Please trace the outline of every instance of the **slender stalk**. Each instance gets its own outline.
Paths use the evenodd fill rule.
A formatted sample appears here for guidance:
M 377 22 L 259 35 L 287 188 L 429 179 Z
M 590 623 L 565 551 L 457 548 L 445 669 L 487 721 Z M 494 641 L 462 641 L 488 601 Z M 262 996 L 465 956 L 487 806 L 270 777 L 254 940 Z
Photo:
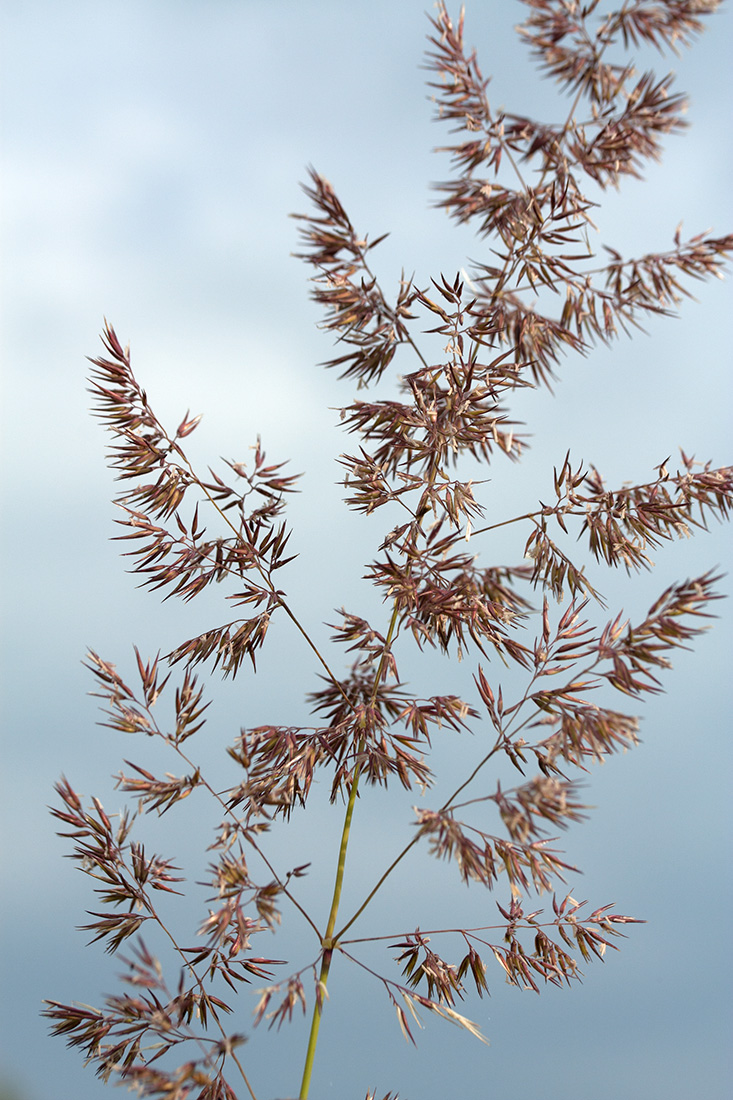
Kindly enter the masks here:
M 340 930 L 336 939 L 340 940 L 343 935 L 355 922 L 379 890 L 384 882 L 396 867 L 418 841 L 420 836 L 415 836 L 400 852 L 383 874 L 368 895 L 364 901 L 345 925 Z
M 358 791 L 361 766 L 358 762 L 355 768 L 348 800 L 338 857 L 337 869 L 331 906 L 325 934 L 322 940 L 323 953 L 318 984 L 318 994 L 315 1000 L 300 1092 L 298 1100 L 307 1100 L 321 1021 L 323 1001 L 327 986 L 333 952 L 336 942 L 334 936 L 342 889 L 351 824 Z M 387 657 L 397 625 L 398 609 L 395 603 L 384 647 L 375 677 L 373 696 L 375 700 L 379 684 L 386 668 Z M 361 737 L 356 754 L 361 755 L 365 740 Z
M 298 1100 L 305 1100 L 308 1096 L 320 1025 L 322 1013 L 323 998 L 325 994 L 333 952 L 333 936 L 341 895 L 351 823 L 358 790 L 360 768 L 357 764 L 354 774 L 346 812 L 339 851 L 336 877 L 331 907 L 325 936 L 322 941 L 323 953 L 319 978 L 319 992 L 315 1000 L 300 1092 Z
M 278 884 L 284 894 L 298 910 L 320 939 L 320 931 L 312 919 L 285 884 L 270 861 L 252 836 L 248 834 L 247 841 L 264 863 Z M 201 773 L 201 769 L 197 767 L 189 757 L 176 744 L 175 750 L 178 754 L 190 767 L 195 769 L 201 776 L 201 783 L 222 808 L 225 814 L 235 823 L 238 828 L 242 828 L 243 822 L 221 796 L 208 782 Z M 148 709 L 151 719 L 152 715 Z
M 417 834 L 413 839 L 406 844 L 382 875 L 365 899 L 349 920 L 340 930 L 336 938 L 340 940 L 345 932 L 353 925 L 397 866 L 408 853 L 419 841 L 421 835 Z M 498 750 L 499 746 L 498 741 L 486 756 L 480 761 L 466 781 L 459 786 L 441 807 L 441 811 L 447 810 L 457 796 L 475 777 L 478 772 Z

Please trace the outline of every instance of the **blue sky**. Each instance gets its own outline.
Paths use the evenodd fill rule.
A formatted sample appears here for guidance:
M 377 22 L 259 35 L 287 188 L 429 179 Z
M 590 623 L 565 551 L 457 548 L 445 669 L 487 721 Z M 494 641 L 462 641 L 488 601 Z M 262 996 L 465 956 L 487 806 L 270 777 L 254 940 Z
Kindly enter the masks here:
M 352 399 L 349 386 L 315 366 L 332 354 L 308 290 L 290 212 L 306 209 L 298 186 L 310 162 L 331 180 L 355 224 L 372 236 L 391 231 L 374 258 L 387 287 L 396 287 L 402 267 L 423 283 L 442 272 L 450 277 L 483 247 L 431 206 L 430 181 L 446 177 L 446 160 L 430 151 L 448 137 L 432 121 L 420 64 L 427 25 L 424 0 L 143 2 L 8 2 L 3 9 L 2 443 L 3 451 L 3 984 L 0 1071 L 25 1100 L 95 1100 L 107 1091 L 37 1016 L 43 997 L 99 1003 L 120 969 L 74 930 L 93 903 L 85 882 L 66 860 L 46 807 L 61 771 L 84 795 L 99 794 L 109 811 L 120 807 L 110 779 L 126 757 L 146 766 L 172 767 L 148 744 L 134 744 L 99 728 L 81 660 L 88 645 L 128 671 L 134 642 L 146 654 L 164 651 L 222 615 L 214 599 L 182 609 L 135 588 L 112 541 L 114 512 L 101 430 L 88 414 L 84 355 L 96 355 L 104 315 L 132 346 L 133 364 L 159 414 L 177 422 L 187 408 L 205 415 L 191 448 L 204 465 L 224 456 L 245 459 L 259 432 L 268 455 L 307 473 L 291 511 L 299 557 L 288 576 L 288 592 L 321 639 L 335 606 L 384 615 L 359 578 L 382 530 L 346 512 L 334 459 L 347 448 L 335 410 Z M 720 603 L 719 620 L 691 653 L 679 653 L 665 695 L 646 705 L 640 747 L 594 773 L 584 794 L 595 810 L 564 846 L 585 874 L 571 883 L 573 894 L 647 919 L 605 964 L 587 967 L 584 986 L 535 996 L 504 987 L 498 969 L 491 974 L 492 998 L 465 1007 L 491 1040 L 488 1048 L 431 1020 L 416 1051 L 406 1047 L 382 993 L 360 977 L 335 969 L 312 1096 L 362 1099 L 368 1087 L 399 1089 L 402 1100 L 497 1096 L 512 1100 L 554 1100 L 570 1092 L 591 1100 L 621 1095 L 670 1100 L 725 1096 L 730 974 L 728 943 L 731 610 Z M 527 510 L 548 489 L 550 469 L 567 451 L 596 465 L 612 485 L 641 480 L 679 446 L 719 466 L 731 462 L 731 284 L 698 283 L 679 320 L 652 322 L 647 334 L 564 364 L 555 395 L 525 394 L 515 407 L 535 439 L 521 468 L 492 467 L 492 501 L 504 516 Z M 629 255 L 668 248 L 681 218 L 684 235 L 731 230 L 731 8 L 727 8 L 689 54 L 668 60 L 691 99 L 688 134 L 668 140 L 664 162 L 608 200 L 598 217 L 606 241 Z M 261 674 L 219 688 L 202 754 L 216 769 L 240 725 L 306 720 L 302 701 L 318 670 L 283 625 L 260 660 Z M 539 80 L 511 27 L 523 15 L 519 4 L 475 0 L 467 6 L 466 39 L 476 45 L 493 104 L 552 119 L 563 105 L 550 85 Z M 406 868 L 401 891 L 378 904 L 364 933 L 396 932 L 420 923 L 492 920 L 493 899 L 461 888 L 448 867 L 418 861 Z M 730 562 L 730 530 L 719 527 L 658 552 L 655 574 L 632 579 L 597 574 L 612 609 L 642 613 L 669 583 Z M 411 799 L 363 798 L 345 901 L 358 899 L 409 829 Z M 287 866 L 318 854 L 303 893 L 317 910 L 330 875 L 340 816 L 323 797 L 298 836 L 274 842 Z M 295 1094 L 305 1034 L 298 1023 L 278 1037 L 256 1032 L 245 1050 L 263 1098 Z M 419 691 L 470 691 L 471 660 L 457 668 L 429 659 L 408 666 Z M 186 844 L 204 820 L 187 808 L 172 839 L 150 821 L 151 842 Z M 521 536 L 481 547 L 488 560 L 519 560 Z M 263 952 L 309 951 L 297 929 Z M 457 768 L 471 744 L 443 749 L 445 769 Z

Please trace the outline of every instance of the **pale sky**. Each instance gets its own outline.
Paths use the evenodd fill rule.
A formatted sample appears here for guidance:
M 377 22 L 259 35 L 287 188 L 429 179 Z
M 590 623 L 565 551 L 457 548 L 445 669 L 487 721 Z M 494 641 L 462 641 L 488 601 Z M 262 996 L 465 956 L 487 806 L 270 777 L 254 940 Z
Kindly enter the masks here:
M 316 365 L 334 354 L 311 301 L 290 212 L 308 210 L 299 189 L 309 162 L 330 179 L 356 226 L 371 236 L 391 232 L 374 259 L 387 288 L 396 288 L 402 267 L 420 284 L 481 258 L 484 245 L 432 207 L 431 181 L 446 177 L 446 159 L 430 151 L 449 138 L 432 120 L 421 65 L 426 30 L 425 0 L 211 0 L 46 0 L 8 0 L 3 8 L 2 401 L 3 431 L 3 983 L 0 1073 L 22 1100 L 94 1100 L 109 1092 L 38 1016 L 43 998 L 101 1004 L 121 966 L 75 930 L 95 903 L 87 881 L 72 868 L 46 809 L 61 772 L 87 797 L 98 793 L 109 812 L 121 806 L 111 780 L 125 760 L 174 769 L 155 748 L 99 728 L 82 659 L 88 646 L 130 671 L 133 643 L 150 656 L 225 616 L 215 598 L 184 608 L 137 589 L 119 556 L 102 429 L 88 414 L 85 355 L 97 355 L 104 316 L 114 324 L 157 411 L 177 423 L 187 408 L 204 415 L 192 449 L 204 466 L 224 457 L 246 460 L 259 432 L 269 457 L 306 474 L 291 513 L 298 558 L 284 585 L 320 639 L 341 604 L 378 620 L 385 613 L 359 578 L 384 534 L 378 522 L 355 519 L 342 505 L 337 456 L 355 444 L 339 430 L 338 409 L 353 398 L 351 387 Z M 720 602 L 715 627 L 675 661 L 663 695 L 642 708 L 642 746 L 591 774 L 583 797 L 594 806 L 590 820 L 561 839 L 569 858 L 586 872 L 570 884 L 574 895 L 646 919 L 604 964 L 588 965 L 583 986 L 521 995 L 490 970 L 491 999 L 464 1005 L 490 1040 L 489 1048 L 432 1019 L 413 1050 L 406 1045 L 379 986 L 336 967 L 311 1096 L 362 1100 L 368 1088 L 399 1091 L 401 1100 L 501 1097 L 505 1100 L 725 1097 L 730 1023 L 729 846 L 731 606 Z M 644 480 L 679 447 L 719 466 L 731 462 L 731 282 L 696 283 L 679 320 L 653 321 L 647 334 L 563 365 L 555 394 L 529 394 L 512 406 L 535 438 L 520 469 L 491 466 L 492 503 L 504 516 L 526 511 L 551 490 L 551 469 L 567 451 L 597 466 L 611 485 Z M 691 99 L 688 134 L 667 140 L 664 162 L 608 200 L 598 219 L 606 241 L 628 255 L 667 249 L 681 219 L 684 234 L 731 231 L 731 62 L 733 16 L 729 7 L 681 59 L 645 56 L 641 66 L 674 67 Z M 201 752 L 224 772 L 224 750 L 242 725 L 309 722 L 302 695 L 317 687 L 315 666 L 292 633 L 280 624 L 254 678 L 247 671 L 233 687 L 212 678 L 212 717 Z M 476 46 L 493 104 L 551 120 L 564 104 L 540 79 L 512 30 L 524 8 L 507 0 L 470 0 L 465 39 Z M 362 934 L 392 934 L 419 923 L 493 923 L 496 898 L 463 888 L 454 869 L 425 860 L 406 866 L 401 889 L 378 903 Z M 668 584 L 730 563 L 730 529 L 718 527 L 658 551 L 655 573 L 630 580 L 596 571 L 611 612 L 643 613 Z M 412 800 L 362 799 L 345 903 L 361 896 L 410 829 Z M 262 1100 L 296 1094 L 306 1038 L 300 1021 L 277 1034 L 252 1031 L 248 998 L 239 1005 L 247 1059 Z M 342 812 L 328 806 L 324 791 L 301 834 L 276 841 L 284 865 L 315 861 L 302 896 L 323 911 Z M 419 694 L 470 690 L 473 659 L 457 667 L 430 657 L 406 665 Z M 488 564 L 521 560 L 525 534 L 477 547 Z M 260 952 L 278 957 L 292 945 L 305 963 L 312 949 L 294 925 Z M 188 809 L 179 820 L 181 841 L 204 821 Z M 368 959 L 398 978 L 386 952 Z M 446 770 L 467 747 L 443 749 Z M 150 820 L 150 844 L 171 842 Z

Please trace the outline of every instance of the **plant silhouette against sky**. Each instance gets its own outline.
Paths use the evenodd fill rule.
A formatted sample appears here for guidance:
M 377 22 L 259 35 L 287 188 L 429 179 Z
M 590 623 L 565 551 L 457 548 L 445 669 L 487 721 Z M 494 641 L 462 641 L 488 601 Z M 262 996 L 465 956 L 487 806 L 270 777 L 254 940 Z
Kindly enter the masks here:
M 563 887 L 572 864 L 556 846 L 556 833 L 585 815 L 578 782 L 591 765 L 638 742 L 638 720 L 625 706 L 659 690 L 672 653 L 706 628 L 718 578 L 710 572 L 669 587 L 637 623 L 605 611 L 599 567 L 650 570 L 652 551 L 730 513 L 733 472 L 687 456 L 663 461 L 642 483 L 609 489 L 596 468 L 566 454 L 548 478 L 546 499 L 524 502 L 516 515 L 498 514 L 488 505 L 482 466 L 525 458 L 527 440 L 509 411 L 518 388 L 551 386 L 564 356 L 611 344 L 655 314 L 673 315 L 693 280 L 721 274 L 733 237 L 672 237 L 664 252 L 630 258 L 598 247 L 588 191 L 617 187 L 659 155 L 662 138 L 683 128 L 684 101 L 671 79 L 633 69 L 629 48 L 688 46 L 717 2 L 624 3 L 611 13 L 569 0 L 524 0 L 528 15 L 519 30 L 540 66 L 568 95 L 567 115 L 555 123 L 493 111 L 476 57 L 463 46 L 463 13 L 455 22 L 441 2 L 431 24 L 427 66 L 437 119 L 450 126 L 453 176 L 437 186 L 440 207 L 475 230 L 484 259 L 459 273 L 416 281 L 403 273 L 391 295 L 373 274 L 370 255 L 380 242 L 357 232 L 329 182 L 313 168 L 305 189 L 311 213 L 298 215 L 301 257 L 312 269 L 313 294 L 338 345 L 328 364 L 360 393 L 340 413 L 350 443 L 340 462 L 346 505 L 379 525 L 365 574 L 384 602 L 379 622 L 342 607 L 325 652 L 287 592 L 288 564 L 297 553 L 286 516 L 298 479 L 256 445 L 254 457 L 202 472 L 188 460 L 185 442 L 200 420 L 187 414 L 173 432 L 160 423 L 111 324 L 90 379 L 95 411 L 111 435 L 110 466 L 117 472 L 123 544 L 143 585 L 187 602 L 221 581 L 228 608 L 226 621 L 180 643 L 164 658 L 138 656 L 133 683 L 93 650 L 86 658 L 110 728 L 163 740 L 175 771 L 160 775 L 129 761 L 116 778 L 131 807 L 112 820 L 96 798 L 86 807 L 66 778 L 58 783 L 56 816 L 82 870 L 95 880 L 96 903 L 84 928 L 111 953 L 124 948 L 123 992 L 107 997 L 103 1009 L 46 1002 L 53 1031 L 81 1050 L 103 1080 L 118 1080 L 153 1098 L 210 1100 L 270 1094 L 248 1071 L 244 1032 L 227 1028 L 236 995 L 257 991 L 253 1019 L 278 1028 L 301 1010 L 311 1018 L 299 1096 L 308 1097 L 332 966 L 356 966 L 374 974 L 409 1041 L 421 1013 L 434 1013 L 483 1038 L 479 1027 L 458 1007 L 471 990 L 482 996 L 499 975 L 523 990 L 572 984 L 583 964 L 603 955 L 634 917 L 575 901 Z M 289 618 L 321 678 L 308 700 L 315 725 L 244 728 L 228 750 L 233 783 L 221 791 L 196 762 L 195 738 L 207 723 L 204 672 L 248 676 L 275 616 Z M 412 929 L 360 938 L 362 914 L 416 845 L 454 864 L 460 881 L 502 891 L 494 926 Z M 185 878 L 172 859 L 150 852 L 138 837 L 147 813 L 165 814 L 188 796 L 213 799 L 222 822 L 205 843 L 210 856 L 206 916 L 181 935 L 175 902 Z M 351 910 L 340 905 L 351 829 L 364 787 L 394 785 L 423 794 L 401 842 Z M 298 885 L 310 865 L 285 868 L 267 854 L 272 824 L 296 822 L 325 780 L 341 837 L 332 883 L 317 910 L 303 905 Z M 398 641 L 471 662 L 474 694 L 415 696 L 399 674 Z M 456 788 L 432 801 L 431 744 L 451 732 L 474 729 L 475 760 Z M 293 962 L 258 953 L 262 935 L 285 919 L 307 923 L 314 947 L 308 959 Z M 485 564 L 483 535 L 511 524 L 516 532 L 516 565 Z M 360 956 L 360 943 L 384 940 L 384 965 L 378 972 Z M 505 696 L 501 681 L 508 667 L 523 675 L 523 689 Z M 509 762 L 517 779 L 508 788 L 497 777 L 498 761 Z M 153 940 L 177 957 L 173 971 L 159 960 Z M 605 703 L 612 688 L 623 697 L 621 711 Z

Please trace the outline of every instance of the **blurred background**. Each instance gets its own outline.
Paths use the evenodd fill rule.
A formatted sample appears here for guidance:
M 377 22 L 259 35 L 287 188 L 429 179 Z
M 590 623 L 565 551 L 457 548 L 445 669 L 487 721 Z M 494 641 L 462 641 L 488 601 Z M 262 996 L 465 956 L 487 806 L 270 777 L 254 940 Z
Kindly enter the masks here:
M 293 605 L 321 642 L 341 605 L 385 628 L 385 611 L 360 577 L 383 536 L 383 520 L 350 515 L 341 501 L 337 456 L 356 444 L 340 430 L 338 410 L 352 399 L 352 387 L 316 365 L 334 354 L 309 291 L 290 212 L 308 210 L 299 186 L 310 163 L 330 179 L 358 230 L 391 236 L 372 255 L 386 291 L 396 290 L 402 268 L 420 285 L 485 257 L 486 246 L 435 209 L 429 182 L 447 177 L 447 130 L 434 122 L 421 67 L 428 24 L 423 0 L 269 0 L 265 5 L 243 0 L 6 0 L 2 10 L 3 183 L 2 224 L 2 967 L 0 1095 L 6 1100 L 94 1100 L 110 1092 L 39 1018 L 43 998 L 100 1005 L 123 967 L 75 928 L 95 906 L 89 883 L 68 861 L 47 809 L 62 771 L 86 798 L 96 793 L 110 813 L 123 804 L 112 779 L 127 758 L 152 770 L 177 770 L 158 746 L 101 729 L 82 660 L 88 646 L 131 674 L 134 642 L 149 657 L 224 619 L 219 590 L 184 608 L 137 588 L 119 554 L 102 429 L 89 416 L 85 377 L 105 315 L 132 349 L 133 365 L 160 417 L 175 427 L 187 409 L 204 416 L 189 449 L 201 466 L 226 458 L 247 461 L 259 433 L 268 458 L 305 474 L 289 512 L 297 558 L 282 579 Z M 343 966 L 334 967 L 311 1096 L 362 1099 L 367 1089 L 399 1091 L 403 1100 L 498 1096 L 508 1100 L 632 1097 L 671 1100 L 727 1096 L 731 966 L 727 938 L 730 905 L 731 605 L 719 603 L 720 619 L 664 680 L 667 693 L 646 705 L 640 747 L 593 772 L 583 793 L 593 812 L 561 840 L 570 861 L 586 872 L 568 881 L 574 897 L 647 919 L 604 962 L 587 966 L 583 985 L 536 995 L 507 988 L 498 967 L 488 971 L 492 998 L 463 1007 L 491 1040 L 488 1048 L 436 1019 L 427 1020 L 416 1050 L 406 1045 L 379 982 Z M 699 300 L 684 302 L 680 319 L 649 322 L 647 333 L 563 364 L 555 393 L 524 393 L 511 407 L 534 438 L 523 464 L 494 463 L 484 499 L 495 521 L 529 510 L 551 494 L 551 470 L 566 454 L 596 464 L 612 487 L 644 481 L 679 447 L 718 466 L 731 462 L 731 282 L 693 285 Z M 642 51 L 637 67 L 674 68 L 690 97 L 689 132 L 667 141 L 664 162 L 605 199 L 597 218 L 602 240 L 629 256 L 668 249 L 681 219 L 683 236 L 731 231 L 733 12 L 728 6 L 692 50 L 670 60 Z M 191 748 L 223 783 L 235 781 L 223 751 L 243 725 L 308 723 L 304 693 L 319 687 L 313 658 L 284 620 L 274 622 L 255 677 L 246 669 L 234 684 L 211 680 L 211 721 Z M 513 29 L 526 9 L 507 0 L 471 0 L 465 39 L 476 46 L 493 105 L 554 121 L 568 105 L 538 74 Z M 416 927 L 495 923 L 494 898 L 460 884 L 455 868 L 415 858 L 353 933 L 396 935 Z M 593 572 L 610 608 L 639 618 L 667 585 L 730 562 L 730 531 L 719 526 L 657 552 L 655 573 L 632 578 Z M 358 807 L 343 906 L 357 904 L 410 834 L 412 796 L 367 791 Z M 299 895 L 321 920 L 327 909 L 342 812 L 321 785 L 297 830 L 271 838 L 278 867 L 313 863 Z M 255 1031 L 242 1055 L 260 1100 L 297 1093 L 307 1026 L 299 1020 L 282 1032 Z M 193 797 L 167 820 L 146 819 L 140 838 L 184 865 L 191 884 L 202 878 L 213 818 Z M 451 666 L 430 654 L 418 661 L 405 645 L 399 666 L 418 694 L 470 693 L 475 658 Z M 447 780 L 464 774 L 487 724 L 472 733 L 440 737 L 435 758 Z M 281 937 L 257 942 L 257 953 L 309 962 L 316 946 L 287 911 Z M 528 531 L 510 530 L 475 547 L 487 564 L 519 562 Z M 207 892 L 193 886 L 173 918 L 192 940 Z M 363 958 L 397 978 L 386 952 L 370 948 Z M 251 1002 L 242 997 L 235 1026 L 251 1034 Z

